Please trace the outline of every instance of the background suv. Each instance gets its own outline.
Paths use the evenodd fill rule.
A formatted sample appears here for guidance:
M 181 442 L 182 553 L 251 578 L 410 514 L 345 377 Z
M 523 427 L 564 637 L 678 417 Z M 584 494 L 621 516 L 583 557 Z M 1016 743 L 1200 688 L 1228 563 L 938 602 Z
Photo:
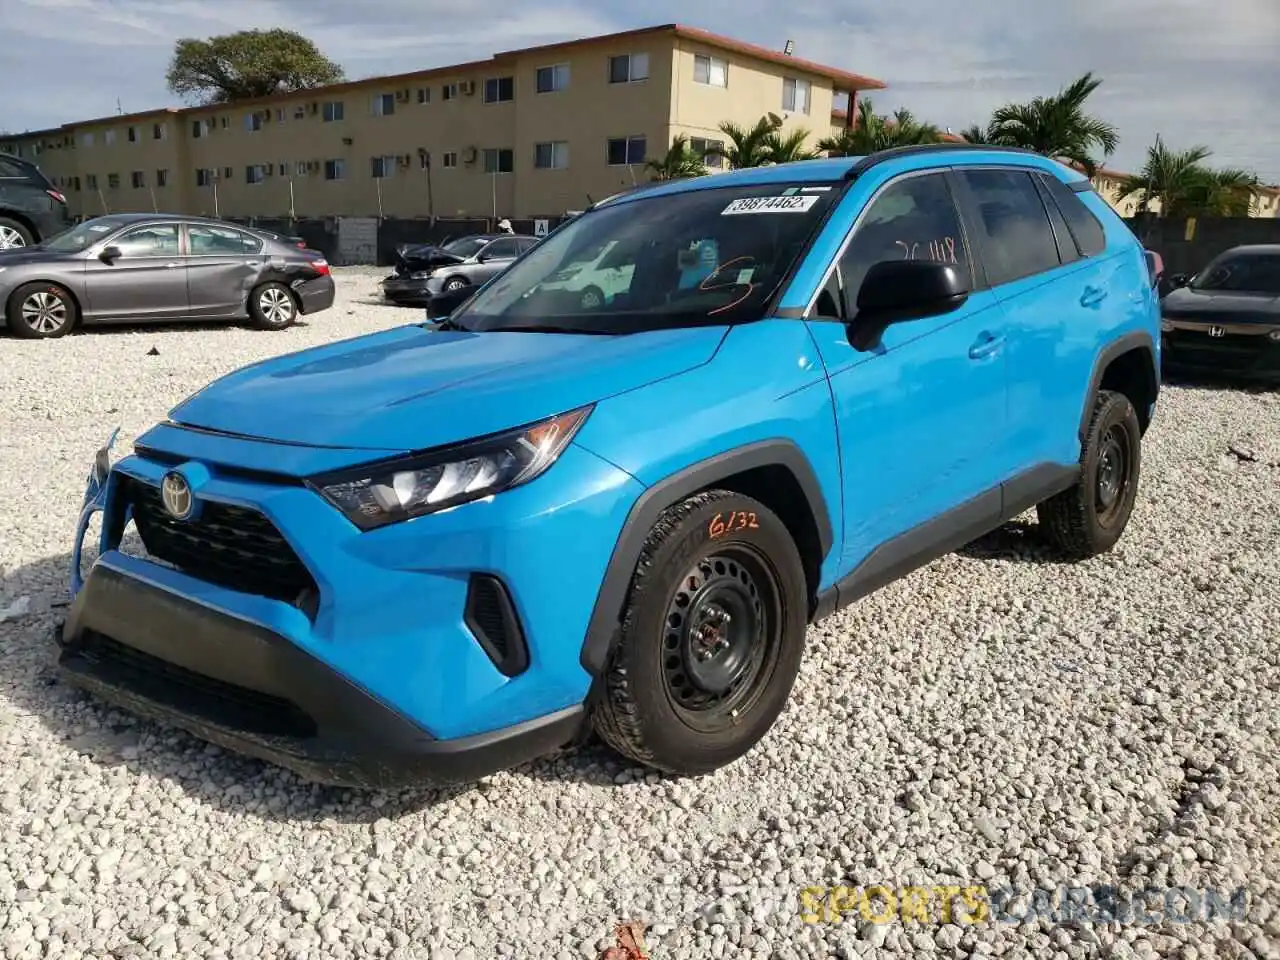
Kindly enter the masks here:
M 61 232 L 73 224 L 65 198 L 33 163 L 7 154 L 0 154 L 0 249 L 29 246 Z
M 265 361 L 223 377 L 177 407 L 113 467 L 103 451 L 92 474 L 73 558 L 73 602 L 58 640 L 69 680 L 118 703 L 322 780 L 363 785 L 478 776 L 564 744 L 589 728 L 637 762 L 684 774 L 708 772 L 741 756 L 767 732 L 787 701 L 803 655 L 807 625 L 1035 506 L 1043 535 L 1068 559 L 1107 552 L 1124 531 L 1138 492 L 1142 439 L 1158 398 L 1159 310 L 1143 248 L 1083 177 L 1043 157 L 997 148 L 927 146 L 857 158 L 814 160 L 672 182 L 603 202 L 552 233 L 438 324 L 414 324 Z M 631 277 L 603 302 L 559 283 L 567 266 L 589 262 L 607 241 L 620 241 Z M 79 540 L 93 512 L 104 509 L 101 553 L 81 583 Z M 145 551 L 121 539 L 135 526 Z

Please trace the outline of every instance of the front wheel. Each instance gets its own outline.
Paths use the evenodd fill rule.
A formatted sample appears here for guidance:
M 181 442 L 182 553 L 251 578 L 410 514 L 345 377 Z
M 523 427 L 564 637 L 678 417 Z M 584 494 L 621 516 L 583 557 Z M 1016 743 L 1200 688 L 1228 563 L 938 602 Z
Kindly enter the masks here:
M 801 558 L 787 528 L 772 511 L 755 500 L 727 491 L 708 491 L 670 508 L 655 524 L 643 548 L 630 589 L 620 637 L 607 665 L 603 693 L 594 710 L 594 725 L 607 744 L 635 761 L 678 774 L 704 774 L 740 758 L 764 736 L 785 706 L 800 666 L 807 620 L 807 586 Z
M 75 302 L 67 290 L 55 284 L 39 282 L 24 285 L 18 288 L 9 299 L 7 307 L 7 318 L 10 329 L 16 336 L 31 339 L 46 339 L 64 336 L 74 327 L 78 315 Z
M 293 324 L 297 316 L 297 305 L 289 289 L 282 284 L 273 282 L 260 286 L 250 296 L 250 313 L 254 323 L 259 328 L 269 330 L 281 330 Z
M 442 288 L 443 292 L 453 292 L 461 289 L 469 285 L 465 279 L 458 277 L 447 279 Z
M 0 217 L 0 250 L 28 247 L 33 244 L 34 238 L 30 230 L 23 224 L 10 218 Z
M 1081 452 L 1079 481 L 1072 487 L 1037 506 L 1038 520 L 1047 539 L 1070 559 L 1086 559 L 1111 550 L 1124 531 L 1135 503 L 1141 466 L 1141 432 L 1138 418 L 1130 400 L 1124 394 L 1101 390 L 1096 400 Z

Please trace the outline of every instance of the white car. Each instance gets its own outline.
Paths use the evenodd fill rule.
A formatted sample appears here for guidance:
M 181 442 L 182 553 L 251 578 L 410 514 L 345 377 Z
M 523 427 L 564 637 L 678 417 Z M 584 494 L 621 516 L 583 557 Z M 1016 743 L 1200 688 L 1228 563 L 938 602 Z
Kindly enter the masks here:
M 581 309 L 594 310 L 606 304 L 616 296 L 629 290 L 634 268 L 634 259 L 625 248 L 619 246 L 618 241 L 609 241 L 596 251 L 589 251 L 585 257 L 566 266 L 541 286 L 542 290 L 563 290 L 580 292 Z

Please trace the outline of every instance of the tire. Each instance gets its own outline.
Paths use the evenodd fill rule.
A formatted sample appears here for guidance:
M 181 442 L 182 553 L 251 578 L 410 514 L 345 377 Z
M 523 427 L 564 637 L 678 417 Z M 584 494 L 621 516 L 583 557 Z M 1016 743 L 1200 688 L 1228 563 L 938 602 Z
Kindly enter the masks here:
M 580 292 L 580 307 L 584 310 L 593 310 L 598 309 L 604 305 L 605 299 L 603 291 L 598 287 L 594 285 L 589 285 Z
M 249 309 L 255 327 L 266 330 L 281 330 L 290 326 L 296 321 L 298 314 L 297 303 L 289 289 L 281 283 L 271 282 L 259 286 L 250 294 Z
M 29 339 L 49 339 L 64 336 L 72 330 L 78 320 L 78 309 L 74 300 L 65 288 L 49 282 L 36 282 L 20 286 L 9 298 L 6 313 L 9 328 L 16 336 Z
M 8 249 L 32 246 L 35 239 L 29 228 L 17 221 L 4 217 L 0 217 L 0 249 Z
M 1127 524 L 1136 499 L 1141 466 L 1141 430 L 1135 410 L 1127 397 L 1119 392 L 1099 391 L 1082 448 L 1080 480 L 1072 487 L 1037 506 L 1039 523 L 1046 538 L 1069 559 L 1083 560 L 1109 551 L 1119 539 Z
M 601 693 L 593 709 L 593 725 L 603 740 L 627 758 L 671 773 L 693 775 L 710 772 L 743 756 L 766 734 L 786 704 L 800 666 L 807 623 L 807 585 L 800 555 L 786 527 L 771 510 L 751 498 L 717 489 L 699 494 L 667 510 L 657 521 L 643 547 L 630 588 L 620 636 L 606 666 Z M 717 610 L 731 615 L 718 623 Z
M 470 285 L 466 279 L 459 277 L 453 277 L 446 280 L 442 288 L 442 292 L 452 292 L 463 288 Z

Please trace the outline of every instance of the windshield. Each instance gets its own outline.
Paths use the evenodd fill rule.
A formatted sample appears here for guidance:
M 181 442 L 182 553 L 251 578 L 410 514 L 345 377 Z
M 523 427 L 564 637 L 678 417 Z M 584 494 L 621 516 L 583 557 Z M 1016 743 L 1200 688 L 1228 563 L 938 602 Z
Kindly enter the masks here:
M 1213 262 L 1190 281 L 1190 286 L 1194 289 L 1212 291 L 1246 292 L 1273 295 L 1280 294 L 1280 254 L 1237 254 L 1223 256 Z
M 50 238 L 39 245 L 42 249 L 62 253 L 75 253 L 83 251 L 106 236 L 124 226 L 128 221 L 111 217 L 100 217 L 77 225 Z
M 485 237 L 470 236 L 451 241 L 441 248 L 447 252 L 464 258 L 474 255 L 488 242 Z
M 475 330 L 571 330 L 586 333 L 632 333 L 665 327 L 744 322 L 761 318 L 765 306 L 803 250 L 838 193 L 837 184 L 779 184 L 726 186 L 644 198 L 598 207 L 563 226 L 481 290 L 452 319 L 452 325 Z

